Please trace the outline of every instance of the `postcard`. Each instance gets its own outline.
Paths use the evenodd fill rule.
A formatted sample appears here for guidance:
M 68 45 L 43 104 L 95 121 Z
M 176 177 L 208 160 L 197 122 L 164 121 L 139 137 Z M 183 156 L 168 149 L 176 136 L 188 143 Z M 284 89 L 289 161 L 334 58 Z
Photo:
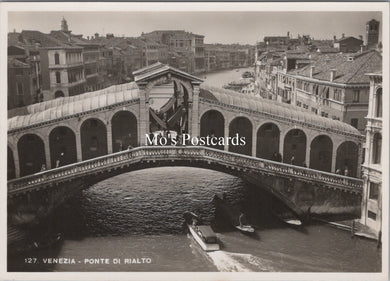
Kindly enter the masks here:
M 388 280 L 388 171 L 389 37 L 389 3 L 199 3 L 195 2 L 137 3 L 46 3 L 23 3 L 1 3 L 1 86 L 7 97 L 2 104 L 3 155 L 7 162 L 2 199 L 1 278 L 7 280 L 230 280 Z

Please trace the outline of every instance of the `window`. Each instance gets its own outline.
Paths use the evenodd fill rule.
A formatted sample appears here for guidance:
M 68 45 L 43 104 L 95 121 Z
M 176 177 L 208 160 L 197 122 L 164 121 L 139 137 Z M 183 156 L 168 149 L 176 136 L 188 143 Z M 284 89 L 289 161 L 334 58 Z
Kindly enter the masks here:
M 381 162 L 381 153 L 382 137 L 380 133 L 375 133 L 373 139 L 373 146 L 372 157 L 373 164 L 380 164 Z
M 382 117 L 382 88 L 378 88 L 376 92 L 376 98 L 375 113 L 375 117 Z
M 355 103 L 359 102 L 360 96 L 360 92 L 359 90 L 355 90 L 353 94 L 353 102 Z
M 19 95 L 23 95 L 24 94 L 23 91 L 23 84 L 20 82 L 18 82 L 17 85 L 17 94 Z
M 299 107 L 303 106 L 302 105 L 302 102 L 298 101 L 296 101 L 296 105 Z
M 352 118 L 351 121 L 351 126 L 356 127 L 354 128 L 358 128 L 358 119 L 356 118 Z
M 55 53 L 54 57 L 55 63 L 56 64 L 60 64 L 59 55 L 58 53 Z
M 317 108 L 313 108 L 312 106 L 312 113 L 313 111 L 316 115 L 318 113 L 318 109 Z
M 57 72 L 55 73 L 56 77 L 56 83 L 61 83 L 61 79 L 60 72 Z
M 369 188 L 369 199 L 378 200 L 379 196 L 379 185 L 375 183 L 371 182 L 370 181 Z
M 373 219 L 371 220 L 376 220 L 376 213 L 373 212 L 368 210 L 367 214 L 368 218 Z
M 334 100 L 339 101 L 341 101 L 341 90 L 339 89 L 334 89 Z

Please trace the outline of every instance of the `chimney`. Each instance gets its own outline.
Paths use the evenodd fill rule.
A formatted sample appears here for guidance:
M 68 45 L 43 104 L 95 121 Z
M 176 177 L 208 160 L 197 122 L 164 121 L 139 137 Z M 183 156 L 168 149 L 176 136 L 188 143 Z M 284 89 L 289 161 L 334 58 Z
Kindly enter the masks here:
M 99 35 L 98 33 L 95 33 L 95 39 L 98 39 Z
M 345 38 L 345 33 L 342 33 L 342 38 Z
M 288 30 L 287 35 L 287 37 L 290 37 L 290 32 Z
M 331 69 L 330 72 L 330 82 L 333 82 L 336 76 L 336 69 Z
M 337 40 L 335 34 L 333 37 L 334 42 Z
M 310 78 L 313 78 L 313 75 L 315 71 L 315 67 L 313 64 L 310 69 Z

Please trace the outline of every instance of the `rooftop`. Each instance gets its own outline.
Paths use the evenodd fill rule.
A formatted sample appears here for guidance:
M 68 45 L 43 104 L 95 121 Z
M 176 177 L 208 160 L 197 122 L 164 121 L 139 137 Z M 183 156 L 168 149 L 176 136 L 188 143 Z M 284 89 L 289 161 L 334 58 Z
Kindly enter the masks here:
M 362 53 L 350 54 L 319 54 L 314 58 L 312 60 L 311 64 L 299 69 L 295 69 L 288 71 L 289 74 L 302 76 L 306 77 L 310 77 L 310 72 L 311 66 L 315 67 L 313 78 L 316 79 L 326 81 L 330 81 L 330 69 L 336 69 L 336 75 L 333 81 L 334 83 L 351 84 L 362 84 L 369 83 L 369 78 L 364 74 L 379 71 L 382 69 L 382 56 L 377 50 L 371 50 Z
M 8 130 L 16 129 L 40 123 L 73 115 L 79 113 L 104 107 L 127 101 L 134 100 L 139 98 L 137 85 L 133 82 L 129 83 L 112 86 L 108 88 L 75 96 L 59 98 L 45 102 L 34 104 L 26 107 L 26 115 L 16 116 L 8 119 Z

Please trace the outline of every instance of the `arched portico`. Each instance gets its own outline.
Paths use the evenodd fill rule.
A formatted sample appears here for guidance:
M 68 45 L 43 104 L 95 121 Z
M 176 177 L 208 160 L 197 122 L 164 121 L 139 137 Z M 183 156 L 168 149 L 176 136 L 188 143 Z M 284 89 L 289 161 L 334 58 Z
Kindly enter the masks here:
M 329 136 L 321 135 L 314 138 L 311 143 L 310 150 L 310 168 L 327 172 L 331 172 L 332 166 L 332 156 L 333 146 L 332 141 Z
M 46 169 L 45 148 L 43 140 L 35 134 L 25 134 L 19 139 L 18 144 L 18 149 L 20 169 L 20 176 L 24 176 L 36 173 L 42 170 Z
M 206 136 L 215 137 L 224 137 L 224 133 L 225 121 L 223 116 L 222 113 L 216 110 L 209 110 L 202 115 L 200 121 L 200 136 L 203 137 L 208 137 Z M 211 146 L 214 148 L 223 150 L 224 149 L 224 145 L 217 145 L 215 146 Z
M 77 156 L 76 137 L 74 132 L 68 127 L 62 126 L 54 128 L 49 135 L 49 139 L 51 166 L 53 168 L 66 165 L 77 162 Z
M 179 134 L 184 132 L 194 136 L 199 136 L 199 86 L 202 80 L 196 77 L 161 63 L 156 63 L 147 67 L 134 72 L 133 73 L 135 80 L 139 89 L 140 105 L 140 116 L 139 123 L 140 143 L 145 145 L 146 137 L 150 132 L 151 117 L 153 118 L 153 122 L 157 122 L 162 128 L 169 130 L 173 129 Z M 171 100 L 173 104 L 167 104 L 167 110 L 163 112 L 156 112 L 150 109 L 149 98 L 151 89 L 156 85 L 170 83 L 174 82 L 174 99 Z M 181 130 L 181 132 L 176 131 Z
M 346 141 L 339 145 L 337 149 L 336 164 L 336 171 L 339 170 L 341 174 L 348 176 L 355 177 L 357 176 L 358 160 L 358 145 L 355 143 L 350 141 Z
M 85 160 L 93 158 L 107 154 L 107 130 L 105 124 L 100 120 L 95 118 L 86 119 L 82 124 L 80 128 L 81 139 L 82 155 L 82 159 Z
M 119 111 L 113 116 L 111 121 L 112 129 L 112 142 L 113 152 L 117 152 L 126 149 L 130 147 L 134 147 L 138 146 L 138 136 L 137 119 L 134 114 L 128 111 Z
M 12 149 L 8 146 L 7 147 L 7 178 L 8 180 L 12 179 L 16 177 L 15 164 L 13 153 Z
M 229 146 L 229 151 L 232 152 L 247 155 L 252 155 L 252 137 L 253 127 L 251 121 L 246 117 L 239 116 L 235 118 L 230 122 L 229 127 L 229 137 L 231 138 Z M 245 145 L 242 145 L 239 140 L 241 137 L 245 139 Z M 238 139 L 235 143 L 232 140 L 233 138 Z
M 256 157 L 272 160 L 278 160 L 277 156 L 279 152 L 280 130 L 279 130 L 278 126 L 273 123 L 265 123 L 258 129 L 257 134 L 257 142 Z
M 283 160 L 284 164 L 285 163 L 302 166 L 305 162 L 306 154 L 306 143 L 307 139 L 305 134 L 302 130 L 298 129 L 291 129 L 286 135 L 284 139 Z

